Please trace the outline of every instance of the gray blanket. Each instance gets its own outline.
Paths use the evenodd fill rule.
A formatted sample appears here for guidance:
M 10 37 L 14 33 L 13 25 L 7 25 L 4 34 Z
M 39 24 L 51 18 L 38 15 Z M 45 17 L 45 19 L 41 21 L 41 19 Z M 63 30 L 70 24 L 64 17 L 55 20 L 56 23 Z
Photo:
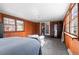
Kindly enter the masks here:
M 32 38 L 18 37 L 12 37 L 10 38 L 0 38 L 0 55 L 37 55 L 41 52 L 39 52 L 40 50 L 40 46 L 41 48 L 40 42 L 37 40 Z

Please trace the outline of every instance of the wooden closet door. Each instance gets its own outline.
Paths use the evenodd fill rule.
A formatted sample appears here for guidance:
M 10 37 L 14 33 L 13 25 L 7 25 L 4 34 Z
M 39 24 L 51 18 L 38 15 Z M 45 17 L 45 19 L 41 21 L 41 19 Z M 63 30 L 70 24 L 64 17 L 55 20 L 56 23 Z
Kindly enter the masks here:
M 57 38 L 61 38 L 63 26 L 63 22 L 61 21 L 60 20 L 57 24 Z
M 50 36 L 53 37 L 54 37 L 54 22 L 50 22 Z

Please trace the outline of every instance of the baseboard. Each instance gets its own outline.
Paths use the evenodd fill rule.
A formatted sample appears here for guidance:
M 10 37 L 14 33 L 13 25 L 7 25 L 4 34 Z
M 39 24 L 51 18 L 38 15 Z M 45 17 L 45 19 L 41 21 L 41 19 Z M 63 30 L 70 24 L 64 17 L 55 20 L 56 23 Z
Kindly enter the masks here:
M 67 50 L 69 54 L 69 55 L 73 55 L 70 49 L 68 48 Z

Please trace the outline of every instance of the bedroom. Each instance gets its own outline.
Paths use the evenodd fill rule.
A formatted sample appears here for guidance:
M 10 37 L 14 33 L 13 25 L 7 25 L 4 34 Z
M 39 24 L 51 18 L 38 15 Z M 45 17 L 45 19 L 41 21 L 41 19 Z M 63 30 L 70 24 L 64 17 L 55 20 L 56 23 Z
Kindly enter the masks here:
M 0 54 L 3 55 L 3 54 L 6 55 L 39 55 L 37 54 L 46 55 L 68 55 L 70 54 L 77 55 L 75 54 L 79 55 L 79 45 L 78 47 L 79 43 L 78 34 L 79 34 L 78 25 L 79 24 L 78 17 L 79 16 L 78 13 L 79 4 L 77 3 L 59 3 L 61 4 L 55 3 L 0 3 L 0 43 L 1 41 L 0 46 L 1 44 L 0 52 L 1 52 Z M 74 20 L 76 17 L 76 20 L 74 21 L 71 20 L 72 16 Z M 76 22 L 76 24 L 73 23 Z M 25 45 L 26 43 L 26 47 Z M 70 17 L 67 17 L 68 16 Z

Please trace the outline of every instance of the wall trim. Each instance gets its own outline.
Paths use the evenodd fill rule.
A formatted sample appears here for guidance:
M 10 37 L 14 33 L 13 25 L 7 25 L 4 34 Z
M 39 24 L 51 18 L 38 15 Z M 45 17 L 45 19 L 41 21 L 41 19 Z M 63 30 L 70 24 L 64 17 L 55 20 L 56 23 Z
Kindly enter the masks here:
M 41 34 L 41 23 L 40 21 L 40 27 L 39 25 L 40 29 L 39 27 L 40 31 L 40 36 Z

